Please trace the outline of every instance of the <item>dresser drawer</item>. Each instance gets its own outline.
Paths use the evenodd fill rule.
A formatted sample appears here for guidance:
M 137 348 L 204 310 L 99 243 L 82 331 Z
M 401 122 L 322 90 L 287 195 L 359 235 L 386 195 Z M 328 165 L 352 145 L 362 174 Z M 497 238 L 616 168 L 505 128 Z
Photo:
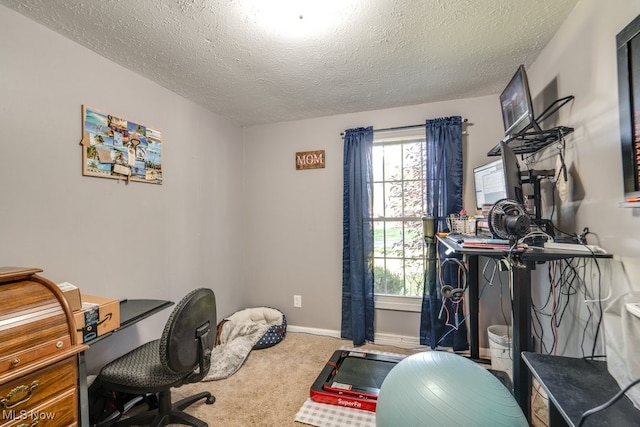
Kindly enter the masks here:
M 78 404 L 76 390 L 70 390 L 53 398 L 49 401 L 37 407 L 27 410 L 3 410 L 0 422 L 0 427 L 75 427 L 78 425 L 76 416 Z
M 64 338 L 42 343 L 21 351 L 17 351 L 10 356 L 0 357 L 0 374 L 10 374 L 17 369 L 28 368 L 31 363 L 40 361 L 43 357 L 43 355 L 55 355 L 63 351 L 71 348 L 71 342 L 70 337 L 64 337 Z
M 71 357 L 13 381 L 11 381 L 0 386 L 0 409 L 5 413 L 8 411 L 14 411 L 17 413 L 23 410 L 30 410 L 36 407 L 45 401 L 62 392 L 70 389 L 75 391 L 77 386 L 77 362 L 75 357 Z

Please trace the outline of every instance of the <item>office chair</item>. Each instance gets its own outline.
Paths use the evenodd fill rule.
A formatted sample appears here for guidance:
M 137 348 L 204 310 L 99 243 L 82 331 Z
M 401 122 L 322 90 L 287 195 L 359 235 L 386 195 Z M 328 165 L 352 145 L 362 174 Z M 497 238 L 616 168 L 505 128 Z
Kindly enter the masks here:
M 184 412 L 185 408 L 203 398 L 207 404 L 213 404 L 216 398 L 208 392 L 203 392 L 172 403 L 171 398 L 171 388 L 202 380 L 209 373 L 211 352 L 216 339 L 216 308 L 215 295 L 211 289 L 201 288 L 192 291 L 177 304 L 166 324 L 161 338 L 145 344 L 109 363 L 102 368 L 96 380 L 108 390 L 142 395 L 157 394 L 157 407 L 109 425 L 121 427 L 138 425 L 147 426 L 163 426 L 176 423 L 198 427 L 207 427 L 206 423 Z

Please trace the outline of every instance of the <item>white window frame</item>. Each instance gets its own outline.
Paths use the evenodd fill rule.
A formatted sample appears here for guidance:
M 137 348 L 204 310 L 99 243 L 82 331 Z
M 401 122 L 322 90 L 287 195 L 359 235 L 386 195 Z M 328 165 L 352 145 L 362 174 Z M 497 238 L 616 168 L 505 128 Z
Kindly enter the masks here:
M 374 301 L 375 309 L 408 312 L 421 312 L 422 304 L 422 297 L 407 296 L 374 294 Z

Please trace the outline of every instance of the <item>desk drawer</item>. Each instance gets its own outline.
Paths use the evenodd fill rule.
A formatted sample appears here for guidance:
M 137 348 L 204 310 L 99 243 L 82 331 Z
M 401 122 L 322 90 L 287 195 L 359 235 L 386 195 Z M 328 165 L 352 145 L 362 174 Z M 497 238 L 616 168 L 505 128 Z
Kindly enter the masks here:
M 77 384 L 77 363 L 75 357 L 71 357 L 62 361 L 13 381 L 7 383 L 0 386 L 0 408 L 3 412 L 3 416 L 7 411 L 14 411 L 17 413 L 23 410 L 31 410 L 43 402 L 60 393 L 70 389 L 75 391 Z M 3 421 L 7 419 L 3 417 Z
M 0 427 L 75 427 L 78 425 L 76 416 L 78 404 L 77 399 L 77 395 L 75 390 L 70 390 L 41 405 L 29 410 L 3 410 L 0 422 Z

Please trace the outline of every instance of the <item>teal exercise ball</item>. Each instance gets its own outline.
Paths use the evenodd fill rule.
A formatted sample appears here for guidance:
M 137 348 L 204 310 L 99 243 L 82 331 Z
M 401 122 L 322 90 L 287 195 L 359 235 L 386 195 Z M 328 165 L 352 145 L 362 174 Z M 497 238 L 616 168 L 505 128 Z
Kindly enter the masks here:
M 380 388 L 376 411 L 376 427 L 395 427 L 442 426 L 446 427 L 461 426 L 465 427 L 472 426 L 507 427 L 528 426 L 526 418 L 509 390 L 491 373 L 472 361 L 456 354 L 440 351 L 428 351 L 406 357 L 389 371 Z

